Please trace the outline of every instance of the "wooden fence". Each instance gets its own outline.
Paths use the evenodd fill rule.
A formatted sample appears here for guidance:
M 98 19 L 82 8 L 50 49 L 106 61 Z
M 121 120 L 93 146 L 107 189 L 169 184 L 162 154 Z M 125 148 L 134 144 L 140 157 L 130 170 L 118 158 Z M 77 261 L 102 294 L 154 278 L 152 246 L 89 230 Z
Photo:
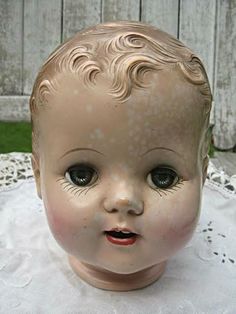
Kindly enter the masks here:
M 195 51 L 201 58 L 206 66 L 214 97 L 214 106 L 212 112 L 211 121 L 215 124 L 214 131 L 215 146 L 227 150 L 236 144 L 236 0 L 49 0 L 0 0 L 0 120 L 5 121 L 29 120 L 28 101 L 34 79 L 39 67 L 53 49 L 64 40 L 85 27 L 105 21 L 120 20 L 133 20 L 146 22 L 156 26 L 174 35 Z

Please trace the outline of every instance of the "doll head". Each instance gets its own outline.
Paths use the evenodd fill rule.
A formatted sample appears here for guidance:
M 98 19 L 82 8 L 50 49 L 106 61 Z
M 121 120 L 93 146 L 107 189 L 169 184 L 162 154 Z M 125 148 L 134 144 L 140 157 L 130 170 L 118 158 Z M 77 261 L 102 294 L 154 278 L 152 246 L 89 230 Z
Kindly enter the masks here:
M 68 254 L 71 266 L 80 277 L 96 287 L 115 290 L 128 290 L 143 287 L 156 280 L 163 273 L 167 259 L 184 246 L 191 237 L 198 221 L 201 201 L 201 191 L 206 175 L 208 156 L 207 134 L 211 101 L 211 93 L 206 73 L 200 60 L 180 42 L 164 32 L 145 24 L 129 22 L 113 22 L 99 25 L 82 31 L 56 49 L 43 66 L 36 79 L 30 101 L 33 132 L 33 148 L 32 161 L 38 194 L 43 199 L 50 228 L 56 240 Z

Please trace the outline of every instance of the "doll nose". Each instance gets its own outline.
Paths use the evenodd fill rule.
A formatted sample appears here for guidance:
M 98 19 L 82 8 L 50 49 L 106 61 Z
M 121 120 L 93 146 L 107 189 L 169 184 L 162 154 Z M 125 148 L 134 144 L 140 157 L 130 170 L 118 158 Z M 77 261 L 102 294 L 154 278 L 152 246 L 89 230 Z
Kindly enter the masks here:
M 118 212 L 126 214 L 135 215 L 140 215 L 143 213 L 144 209 L 144 205 L 143 201 L 136 196 L 134 191 L 132 188 L 120 190 L 118 188 L 111 192 L 111 195 L 107 197 L 104 201 L 104 207 L 106 211 L 110 213 L 114 212 Z

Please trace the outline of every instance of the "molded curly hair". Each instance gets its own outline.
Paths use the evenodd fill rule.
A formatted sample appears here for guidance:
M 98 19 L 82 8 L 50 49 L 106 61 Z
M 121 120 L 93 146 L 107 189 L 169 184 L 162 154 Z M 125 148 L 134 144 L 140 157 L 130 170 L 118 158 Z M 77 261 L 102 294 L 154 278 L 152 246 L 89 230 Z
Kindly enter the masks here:
M 90 86 L 96 83 L 96 78 L 101 74 L 109 77 L 111 84 L 109 93 L 120 102 L 125 102 L 131 94 L 133 88 L 147 88 L 144 77 L 147 72 L 159 71 L 168 68 L 174 67 L 180 70 L 187 81 L 199 87 L 199 92 L 204 96 L 206 119 L 206 127 L 208 128 L 212 96 L 206 72 L 202 63 L 198 57 L 194 55 L 192 51 L 179 41 L 170 35 L 158 29 L 146 24 L 135 22 L 128 22 L 123 21 L 102 24 L 83 30 L 61 45 L 50 55 L 48 59 L 42 67 L 36 79 L 30 100 L 31 119 L 33 130 L 32 134 L 33 142 L 33 153 L 36 149 L 37 132 L 34 121 L 36 113 L 39 108 L 47 103 L 47 95 L 56 92 L 58 83 L 57 80 L 57 74 L 70 72 L 77 75 L 85 85 Z

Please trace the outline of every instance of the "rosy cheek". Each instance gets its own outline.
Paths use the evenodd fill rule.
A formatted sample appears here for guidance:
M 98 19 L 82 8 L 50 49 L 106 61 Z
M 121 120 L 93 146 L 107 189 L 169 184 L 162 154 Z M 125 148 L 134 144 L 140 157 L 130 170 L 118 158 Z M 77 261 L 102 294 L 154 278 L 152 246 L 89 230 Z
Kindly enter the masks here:
M 67 232 L 68 227 L 66 222 L 64 218 L 65 217 L 60 214 L 60 209 L 55 210 L 51 208 L 50 209 L 51 205 L 50 207 L 46 209 L 47 211 L 47 215 L 49 224 L 51 229 L 53 233 L 57 238 L 61 238 L 65 236 Z
M 149 207 L 151 208 L 145 230 L 148 234 L 152 247 L 156 247 L 156 251 L 167 258 L 168 258 L 174 254 L 186 244 L 191 238 L 199 218 L 200 198 L 199 190 L 195 188 L 194 191 L 188 191 L 192 197 L 186 197 L 186 192 L 177 195 L 173 195 L 173 199 L 169 198 L 168 201 L 164 198 L 160 201 L 159 201 L 158 206 Z
M 165 237 L 165 241 L 170 250 L 175 251 L 184 247 L 191 238 L 193 234 L 197 224 L 199 217 L 200 210 L 199 209 L 199 202 L 195 202 L 197 203 L 187 204 L 183 205 L 180 212 L 181 212 L 179 217 L 176 217 L 169 221 L 169 229 L 167 233 L 166 231 Z
M 44 205 L 45 207 L 49 225 L 52 233 L 59 245 L 68 253 L 83 259 L 85 260 L 96 251 L 99 232 L 101 233 L 101 228 L 96 209 L 98 205 L 96 201 L 92 202 L 90 197 L 90 202 L 86 201 L 82 205 L 82 201 L 77 198 L 65 197 L 55 198 L 53 193 L 47 193 L 44 198 Z
M 57 241 L 61 244 L 65 242 L 65 241 L 68 237 L 68 223 L 63 215 L 61 215 L 60 209 L 50 205 L 48 208 L 48 206 L 46 207 L 45 205 L 48 221 L 49 225 L 52 233 Z M 56 210 L 53 209 L 56 208 Z
M 172 226 L 166 234 L 165 236 L 165 240 L 168 244 L 168 246 L 171 250 L 175 251 L 183 247 L 191 238 L 195 229 L 196 225 L 198 221 L 198 216 L 194 215 L 191 220 L 182 222 Z
M 76 231 L 80 230 L 80 224 L 78 219 L 78 215 L 75 215 L 76 211 L 73 207 L 68 206 L 68 202 L 64 202 L 60 198 L 59 200 L 49 196 L 50 197 L 45 197 L 44 202 L 45 207 L 48 221 L 51 231 L 53 235 L 60 245 L 64 247 L 70 247 L 72 240 L 75 235 Z

